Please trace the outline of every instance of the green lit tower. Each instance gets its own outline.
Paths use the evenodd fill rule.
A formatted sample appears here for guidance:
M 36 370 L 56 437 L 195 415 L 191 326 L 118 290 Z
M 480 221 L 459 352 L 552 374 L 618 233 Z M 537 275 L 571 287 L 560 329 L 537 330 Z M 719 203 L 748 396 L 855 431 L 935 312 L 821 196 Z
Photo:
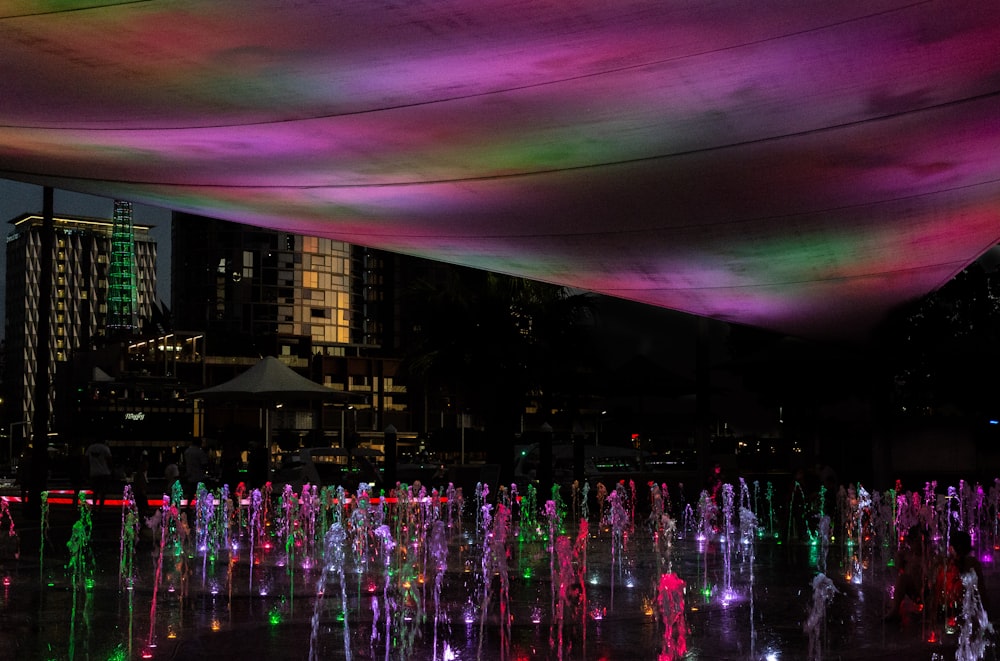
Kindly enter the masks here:
M 132 218 L 132 202 L 115 200 L 111 239 L 111 258 L 108 271 L 107 320 L 106 324 L 109 335 L 123 335 L 134 334 L 138 331 L 136 270 L 135 259 L 135 245 Z

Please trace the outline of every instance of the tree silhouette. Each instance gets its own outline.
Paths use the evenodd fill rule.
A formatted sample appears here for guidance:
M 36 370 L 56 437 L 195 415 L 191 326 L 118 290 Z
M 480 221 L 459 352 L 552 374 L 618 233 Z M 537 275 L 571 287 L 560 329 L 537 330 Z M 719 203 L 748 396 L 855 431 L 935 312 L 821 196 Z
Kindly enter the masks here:
M 1000 365 L 1000 303 L 998 274 L 978 262 L 971 265 L 940 289 L 898 310 L 886 325 L 879 342 L 880 353 L 883 357 L 891 411 L 895 416 L 958 416 L 970 418 L 989 415 L 997 408 L 998 386 L 991 376 Z
M 576 323 L 589 301 L 589 296 L 569 293 L 565 288 L 514 277 L 470 269 L 452 268 L 412 283 L 406 296 L 420 302 L 404 366 L 409 382 L 420 382 L 426 391 L 457 413 L 472 412 L 482 423 L 488 460 L 501 465 L 501 480 L 510 480 L 513 466 L 513 445 L 527 401 L 532 398 L 554 407 L 574 389 L 572 375 L 580 361 L 581 334 Z

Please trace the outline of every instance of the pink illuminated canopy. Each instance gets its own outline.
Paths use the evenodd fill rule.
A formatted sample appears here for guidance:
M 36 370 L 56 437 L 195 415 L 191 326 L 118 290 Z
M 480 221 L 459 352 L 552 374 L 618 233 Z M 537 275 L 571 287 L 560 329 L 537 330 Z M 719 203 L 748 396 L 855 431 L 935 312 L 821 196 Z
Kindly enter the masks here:
M 454 0 L 289 2 L 276 0 L 62 0 L 13 0 L 0 5 L 0 177 L 315 235 L 587 289 L 705 316 L 811 337 L 862 338 L 893 307 L 938 287 L 1000 240 L 1000 3 L 896 0 L 722 2 L 658 0 Z

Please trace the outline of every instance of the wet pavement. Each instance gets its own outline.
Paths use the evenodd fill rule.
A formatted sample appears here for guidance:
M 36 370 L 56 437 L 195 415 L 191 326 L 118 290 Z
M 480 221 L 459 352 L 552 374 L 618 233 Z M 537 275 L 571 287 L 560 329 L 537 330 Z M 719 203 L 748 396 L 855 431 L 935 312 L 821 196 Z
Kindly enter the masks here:
M 446 571 L 413 574 L 414 584 L 403 589 L 396 571 L 385 572 L 378 552 L 369 558 L 366 571 L 356 571 L 346 559 L 342 592 L 339 573 L 324 573 L 318 563 L 309 568 L 304 551 L 289 570 L 287 549 L 258 547 L 252 571 L 246 546 L 211 557 L 190 547 L 160 564 L 160 539 L 144 529 L 134 545 L 132 590 L 122 579 L 121 509 L 109 507 L 92 513 L 93 526 L 87 549 L 94 559 L 92 585 L 73 583 L 74 561 L 80 558 L 68 548 L 79 513 L 73 506 L 52 507 L 45 532 L 12 505 L 17 537 L 7 535 L 8 521 L 0 521 L 0 659 L 438 659 L 765 659 L 955 659 L 959 638 L 941 615 L 913 610 L 902 622 L 885 622 L 895 571 L 876 550 L 861 560 L 851 547 L 832 545 L 825 554 L 812 543 L 767 535 L 729 548 L 718 534 L 705 543 L 689 530 L 674 534 L 670 548 L 657 544 L 653 529 L 641 520 L 620 538 L 609 525 L 588 531 L 585 555 L 557 555 L 544 540 L 507 540 L 501 552 L 506 558 L 505 582 L 495 564 L 484 564 L 483 551 L 490 543 L 469 517 L 447 535 Z M 807 625 L 815 603 L 812 584 L 822 565 L 832 585 L 832 595 L 810 636 Z M 984 574 L 992 603 L 1000 603 L 1000 574 L 989 557 Z M 684 582 L 683 593 L 659 588 L 658 579 L 666 573 Z M 562 581 L 549 580 L 561 570 L 555 557 L 574 558 Z M 668 630 L 663 621 L 671 598 L 679 616 Z M 429 554 L 414 543 L 408 562 L 426 562 Z M 562 552 L 579 539 L 574 527 Z M 484 599 L 484 575 L 490 575 L 490 595 Z M 509 617 L 509 629 L 502 626 L 501 605 Z M 995 648 L 989 648 L 982 658 L 996 658 Z

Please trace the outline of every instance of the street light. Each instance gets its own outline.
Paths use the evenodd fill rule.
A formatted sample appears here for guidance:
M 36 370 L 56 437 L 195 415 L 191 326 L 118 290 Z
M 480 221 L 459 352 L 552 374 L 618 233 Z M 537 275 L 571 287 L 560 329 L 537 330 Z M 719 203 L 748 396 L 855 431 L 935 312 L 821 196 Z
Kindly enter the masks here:
M 595 435 L 595 446 L 599 446 L 600 442 L 600 432 L 603 425 L 604 418 L 607 414 L 607 410 L 602 410 L 597 418 L 596 424 Z
M 13 432 L 14 428 L 19 426 L 24 427 L 30 424 L 27 420 L 11 423 L 9 427 L 8 439 L 9 443 L 9 470 L 14 471 Z
M 357 426 L 356 419 L 356 410 L 352 404 L 341 408 L 340 433 L 340 448 L 347 448 L 346 439 L 346 430 L 345 417 L 346 411 L 352 411 L 354 420 L 353 424 L 355 431 Z

